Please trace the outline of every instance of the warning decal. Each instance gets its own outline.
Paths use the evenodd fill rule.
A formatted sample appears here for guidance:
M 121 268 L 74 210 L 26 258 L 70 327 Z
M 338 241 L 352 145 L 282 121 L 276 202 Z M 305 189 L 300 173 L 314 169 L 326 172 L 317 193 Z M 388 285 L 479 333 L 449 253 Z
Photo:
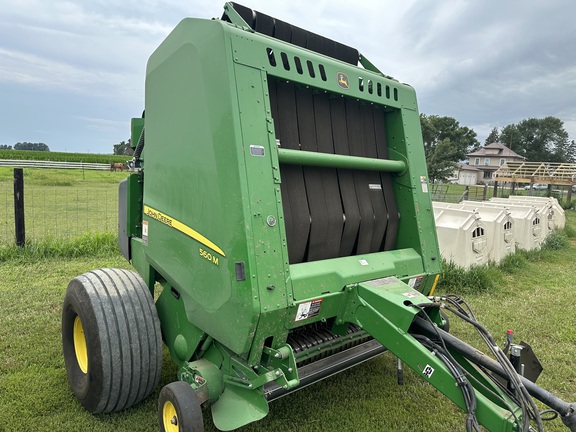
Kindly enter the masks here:
M 412 278 L 408 281 L 408 285 L 412 288 L 416 290 L 420 290 L 421 285 L 424 278 L 423 276 L 420 276 Z
M 322 299 L 319 299 L 308 302 L 301 303 L 298 307 L 297 313 L 296 314 L 295 321 L 299 321 L 318 316 L 319 314 L 322 302 Z
M 427 377 L 427 378 L 431 378 L 435 370 L 434 368 L 427 364 L 423 371 L 422 370 L 423 375 Z
M 428 193 L 428 189 L 427 178 L 424 176 L 420 176 L 420 180 L 422 189 L 422 192 L 427 193 Z
M 147 245 L 148 243 L 148 223 L 147 221 L 143 221 L 142 224 L 142 241 L 143 245 Z

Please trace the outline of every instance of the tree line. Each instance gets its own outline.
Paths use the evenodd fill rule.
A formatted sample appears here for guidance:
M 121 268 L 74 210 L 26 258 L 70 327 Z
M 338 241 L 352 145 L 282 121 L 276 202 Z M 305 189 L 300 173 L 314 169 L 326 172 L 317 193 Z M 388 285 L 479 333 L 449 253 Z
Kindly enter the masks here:
M 540 162 L 576 163 L 576 145 L 574 140 L 570 140 L 563 123 L 559 118 L 549 116 L 541 119 L 531 118 L 523 120 L 516 124 L 507 125 L 501 130 L 495 127 L 487 137 L 485 145 L 496 142 L 500 142 L 519 155 L 525 157 L 527 161 Z M 457 120 L 451 117 L 421 114 L 420 119 L 428 172 L 431 181 L 445 180 L 452 176 L 457 162 L 465 161 L 467 154 L 477 150 L 481 147 L 475 131 L 465 126 L 461 126 Z
M 486 139 L 485 145 L 495 142 L 500 142 L 528 161 L 541 162 L 553 162 L 576 163 L 576 146 L 575 141 L 570 139 L 562 121 L 555 117 L 550 116 L 541 119 L 531 118 L 523 120 L 516 124 L 507 125 L 500 130 L 494 127 Z M 466 161 L 466 155 L 479 149 L 481 145 L 474 130 L 461 125 L 454 117 L 420 114 L 420 120 L 428 173 L 431 181 L 445 180 L 451 177 L 456 167 L 457 162 Z M 19 142 L 13 146 L 9 145 L 0 145 L 0 149 L 9 150 L 51 151 L 46 143 Z M 113 155 L 132 155 L 133 151 L 130 140 L 113 145 Z
M 49 146 L 44 143 L 21 142 L 17 142 L 13 147 L 10 145 L 0 145 L 0 150 L 20 150 L 41 151 L 50 151 Z
M 128 142 L 124 141 L 121 141 L 120 143 L 113 145 L 113 154 L 116 155 L 126 155 L 130 156 L 133 155 L 134 150 L 132 149 L 131 144 L 129 139 Z

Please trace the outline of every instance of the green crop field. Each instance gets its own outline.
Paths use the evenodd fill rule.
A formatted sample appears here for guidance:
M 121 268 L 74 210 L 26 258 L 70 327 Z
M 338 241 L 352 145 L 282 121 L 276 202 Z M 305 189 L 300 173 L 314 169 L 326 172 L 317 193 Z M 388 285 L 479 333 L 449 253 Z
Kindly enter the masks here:
M 131 158 L 130 156 L 120 155 L 81 153 L 55 152 L 49 152 L 22 150 L 6 150 L 2 149 L 0 152 L 0 159 L 23 160 L 37 160 L 46 161 L 69 162 L 101 163 L 124 162 Z

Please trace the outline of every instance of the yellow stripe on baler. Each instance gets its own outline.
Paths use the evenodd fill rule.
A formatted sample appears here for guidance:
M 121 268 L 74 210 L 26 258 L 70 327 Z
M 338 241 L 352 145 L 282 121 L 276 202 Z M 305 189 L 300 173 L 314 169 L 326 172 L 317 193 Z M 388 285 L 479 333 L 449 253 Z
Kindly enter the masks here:
M 437 274 L 434 280 L 434 282 L 429 294 L 429 296 L 431 296 L 433 295 L 440 277 L 440 274 Z
M 195 230 L 179 221 L 161 212 L 146 205 L 144 205 L 144 214 L 183 233 L 216 252 L 224 257 L 226 256 L 223 250 L 214 243 Z

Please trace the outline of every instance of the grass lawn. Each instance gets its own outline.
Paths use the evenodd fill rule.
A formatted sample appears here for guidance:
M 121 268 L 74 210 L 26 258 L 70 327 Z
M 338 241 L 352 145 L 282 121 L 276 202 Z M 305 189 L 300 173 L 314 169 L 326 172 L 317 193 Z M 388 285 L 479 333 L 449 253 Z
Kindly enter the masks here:
M 97 257 L 80 257 L 72 260 L 56 258 L 43 259 L 33 262 L 9 261 L 0 263 L 0 309 L 2 313 L 0 326 L 0 431 L 21 431 L 23 423 L 35 431 L 158 431 L 156 412 L 157 397 L 162 386 L 174 380 L 176 371 L 165 354 L 162 380 L 154 394 L 138 405 L 122 413 L 94 416 L 86 412 L 73 396 L 68 385 L 62 356 L 60 326 L 61 304 L 68 281 L 78 274 L 100 267 L 131 267 L 118 255 Z M 269 417 L 246 427 L 243 431 L 373 431 L 458 430 L 462 424 L 463 415 L 434 389 L 408 370 L 406 376 L 406 385 L 400 387 L 395 384 L 395 359 L 386 353 L 380 357 L 311 387 L 271 403 Z M 215 431 L 208 411 L 205 415 L 206 431 Z
M 74 398 L 68 385 L 62 356 L 60 326 L 61 305 L 68 281 L 76 275 L 100 267 L 130 267 L 118 253 L 103 247 L 93 256 L 65 252 L 62 257 L 45 257 L 31 256 L 6 258 L 0 264 L 0 431 L 157 431 L 156 407 L 158 392 L 163 385 L 175 379 L 175 370 L 165 354 L 162 382 L 154 394 L 138 405 L 122 413 L 94 416 L 87 413 Z M 242 429 L 250 432 L 265 431 L 284 432 L 295 431 L 459 431 L 464 430 L 464 416 L 452 403 L 410 371 L 406 371 L 405 386 L 395 385 L 395 358 L 385 355 L 274 402 L 270 404 L 270 414 L 264 419 Z M 537 254 L 516 268 L 497 272 L 494 288 L 481 294 L 471 293 L 465 296 L 479 319 L 493 334 L 498 341 L 503 340 L 506 329 L 513 328 L 518 341 L 523 340 L 531 344 L 545 368 L 538 383 L 566 401 L 576 401 L 576 305 L 574 301 L 574 239 L 565 249 Z M 467 341 L 473 341 L 474 332 L 452 319 L 452 332 Z M 558 419 L 545 424 L 546 431 L 567 431 Z M 206 431 L 214 431 L 208 411 L 205 415 Z M 569 212 L 568 223 L 572 228 L 576 227 L 576 214 Z

